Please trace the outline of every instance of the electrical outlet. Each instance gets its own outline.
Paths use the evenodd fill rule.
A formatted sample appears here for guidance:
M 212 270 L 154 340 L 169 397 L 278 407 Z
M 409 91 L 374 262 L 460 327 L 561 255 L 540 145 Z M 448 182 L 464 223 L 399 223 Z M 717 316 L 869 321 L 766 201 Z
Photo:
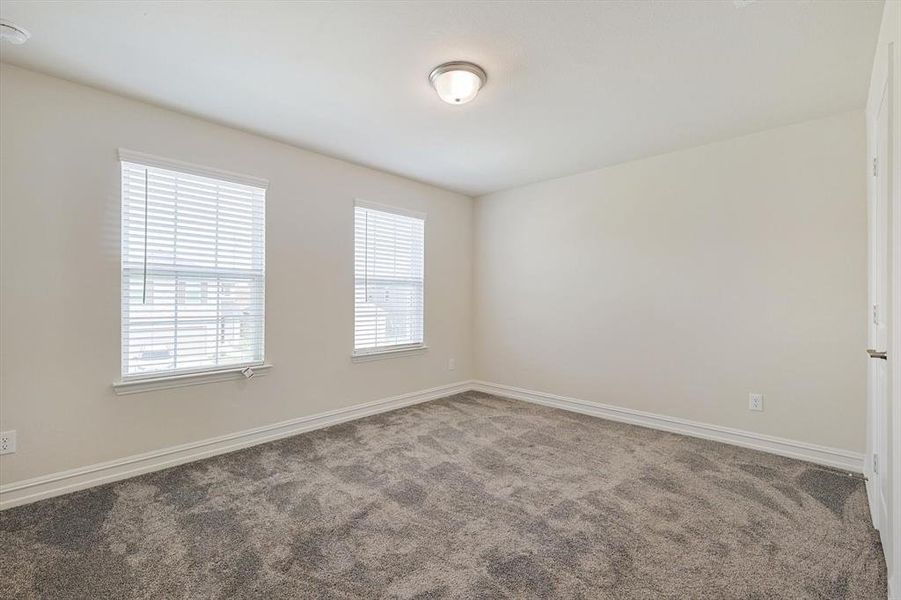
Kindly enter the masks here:
M 750 393 L 749 396 L 749 410 L 754 411 L 764 411 L 763 402 L 763 394 L 757 393 Z
M 16 453 L 16 430 L 10 430 L 12 431 L 0 432 L 0 454 Z
M 453 371 L 456 367 L 455 358 L 450 358 L 448 361 L 448 370 Z

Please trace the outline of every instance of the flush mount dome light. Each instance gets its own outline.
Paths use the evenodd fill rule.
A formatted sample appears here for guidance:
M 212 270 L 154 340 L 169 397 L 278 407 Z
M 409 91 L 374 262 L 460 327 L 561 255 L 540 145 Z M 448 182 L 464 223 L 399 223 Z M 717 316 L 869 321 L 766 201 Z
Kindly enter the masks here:
M 464 104 L 474 99 L 487 80 L 487 76 L 484 70 L 477 65 L 467 62 L 456 61 L 442 64 L 432 70 L 429 76 L 429 80 L 440 98 L 445 102 L 451 104 Z
M 25 29 L 6 20 L 0 19 L 0 39 L 4 40 L 16 45 L 24 44 L 30 37 L 30 33 Z

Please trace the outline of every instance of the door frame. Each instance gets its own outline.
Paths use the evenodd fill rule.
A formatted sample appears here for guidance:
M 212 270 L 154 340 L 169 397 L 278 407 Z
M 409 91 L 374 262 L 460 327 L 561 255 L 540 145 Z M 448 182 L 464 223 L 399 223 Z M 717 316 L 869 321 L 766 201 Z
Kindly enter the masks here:
M 885 74 L 886 84 L 890 95 L 888 121 L 889 138 L 887 146 L 889 155 L 886 168 L 888 178 L 888 206 L 891 217 L 889 225 L 892 240 L 888 251 L 890 256 L 889 287 L 891 316 L 891 329 L 888 333 L 889 363 L 889 376 L 892 386 L 890 399 L 892 414 L 891 435 L 893 440 L 892 449 L 892 521 L 894 525 L 891 537 L 893 552 L 893 564 L 888 566 L 890 571 L 889 592 L 896 596 L 901 595 L 901 132 L 901 123 L 896 122 L 901 116 L 898 106 L 901 96 L 898 92 L 900 82 L 894 79 L 898 76 L 896 61 L 897 50 L 894 42 L 887 44 L 887 56 Z

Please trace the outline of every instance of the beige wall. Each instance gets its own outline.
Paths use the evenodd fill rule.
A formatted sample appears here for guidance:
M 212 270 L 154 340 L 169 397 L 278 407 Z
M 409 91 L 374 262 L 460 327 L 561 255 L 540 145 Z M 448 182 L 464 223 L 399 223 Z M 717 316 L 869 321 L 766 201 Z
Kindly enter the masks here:
M 18 453 L 0 458 L 0 482 L 16 481 L 476 377 L 480 379 L 858 451 L 864 448 L 865 396 L 866 233 L 863 114 L 855 112 L 490 195 L 474 203 L 469 198 L 75 84 L 3 65 L 0 81 L 0 429 L 18 430 Z M 267 377 L 119 397 L 109 387 L 119 372 L 119 147 L 267 178 L 267 359 L 276 366 Z M 352 361 L 352 207 L 355 197 L 427 211 L 427 354 L 353 365 Z M 765 413 L 747 411 L 748 392 L 766 394 Z M 458 369 L 446 370 L 452 356 Z
M 0 429 L 18 431 L 18 453 L 0 458 L 2 484 L 238 431 L 394 395 L 471 378 L 471 251 L 472 199 L 75 84 L 4 65 L 0 75 L 0 383 Z M 267 360 L 275 365 L 270 374 L 247 382 L 229 382 L 119 397 L 110 388 L 119 373 L 119 147 L 270 179 L 267 203 Z M 354 364 L 350 360 L 353 331 L 353 200 L 357 198 L 426 211 L 426 341 L 430 348 L 424 355 Z M 456 358 L 456 371 L 446 369 L 450 357 Z
M 863 451 L 866 402 L 866 241 L 865 134 L 863 113 L 854 112 L 497 193 L 476 200 L 475 353 L 478 379 L 855 451 Z M 748 392 L 765 393 L 765 412 L 748 412 Z

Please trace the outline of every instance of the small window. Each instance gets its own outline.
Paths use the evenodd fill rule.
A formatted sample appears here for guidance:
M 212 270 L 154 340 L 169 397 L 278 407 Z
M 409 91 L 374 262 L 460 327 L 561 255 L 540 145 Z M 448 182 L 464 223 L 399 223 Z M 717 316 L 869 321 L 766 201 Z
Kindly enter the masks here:
M 418 348 L 423 346 L 424 278 L 424 215 L 396 209 L 357 202 L 355 208 L 355 325 L 354 356 Z
M 121 234 L 122 352 L 122 377 L 128 379 L 194 373 L 261 364 L 264 359 L 265 227 L 265 182 L 252 186 L 237 176 L 225 178 L 198 173 L 202 168 L 179 170 L 179 163 L 160 165 L 162 160 L 123 152 L 121 166 L 122 229 Z

